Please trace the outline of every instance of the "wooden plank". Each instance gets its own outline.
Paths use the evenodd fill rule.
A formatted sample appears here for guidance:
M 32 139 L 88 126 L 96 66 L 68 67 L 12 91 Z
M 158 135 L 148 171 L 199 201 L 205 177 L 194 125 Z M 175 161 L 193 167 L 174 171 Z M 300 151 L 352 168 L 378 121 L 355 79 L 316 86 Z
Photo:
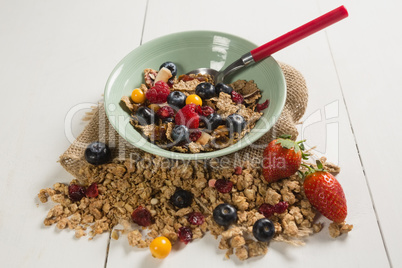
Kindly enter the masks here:
M 328 33 L 333 55 L 353 129 L 367 181 L 369 186 L 387 250 L 393 267 L 402 267 L 402 257 L 400 253 L 402 236 L 402 215 L 400 205 L 402 201 L 402 196 L 399 191 L 402 187 L 402 178 L 396 168 L 400 165 L 400 152 L 402 148 L 400 141 L 402 129 L 401 119 L 402 107 L 400 103 L 402 79 L 400 73 L 402 69 L 401 58 L 402 35 L 397 29 L 397 25 L 402 25 L 402 19 L 398 11 L 402 8 L 402 2 L 388 0 L 380 3 L 372 1 L 365 2 L 353 1 L 347 4 L 350 15 L 349 22 Z M 328 6 L 322 3 L 323 8 Z
M 320 233 L 309 238 L 306 246 L 297 248 L 284 244 L 272 243 L 267 256 L 248 261 L 247 266 L 254 267 L 269 264 L 288 267 L 387 267 L 389 264 L 373 208 L 348 117 L 326 33 L 322 32 L 298 43 L 275 55 L 276 59 L 293 65 L 303 73 L 307 81 L 310 94 L 308 109 L 304 118 L 305 123 L 300 126 L 301 138 L 307 138 L 309 146 L 318 145 L 316 152 L 330 155 L 329 160 L 340 164 L 343 170 L 338 177 L 343 186 L 348 199 L 349 213 L 347 221 L 355 225 L 355 229 L 348 235 L 338 239 L 330 238 L 327 229 L 329 222 L 322 218 L 318 219 L 325 222 L 325 229 Z M 262 44 L 308 21 L 337 6 L 332 6 L 320 11 L 317 1 L 253 1 L 253 8 L 250 12 L 250 3 L 235 1 L 214 1 L 206 0 L 195 7 L 184 0 L 169 2 L 158 0 L 150 0 L 146 20 L 143 40 L 147 41 L 160 36 L 174 32 L 190 30 L 214 30 L 226 32 L 244 37 L 258 44 Z M 218 242 L 209 236 L 186 246 L 178 245 L 166 260 L 160 261 L 153 259 L 147 250 L 131 250 L 126 238 L 111 242 L 108 263 L 111 267 L 120 267 L 138 264 L 142 266 L 151 267 L 155 266 L 162 267 L 179 266 L 203 267 L 217 265 L 218 262 L 220 267 L 228 267 L 233 265 L 232 261 L 223 261 L 224 252 L 218 250 Z M 318 122 L 314 119 L 318 114 Z
M 134 1 L 122 0 L 113 2 L 104 0 L 76 1 L 44 0 L 24 1 L 2 1 L 0 12 L 0 81 L 2 81 L 2 93 L 0 110 L 2 126 L 0 133 L 2 184 L 0 188 L 0 256 L 2 267 L 104 267 L 108 238 L 107 234 L 98 237 L 92 242 L 84 238 L 76 240 L 72 231 L 59 231 L 54 227 L 47 228 L 42 224 L 50 205 L 40 203 L 36 196 L 41 188 L 50 187 L 57 182 L 69 182 L 72 178 L 56 161 L 70 143 L 65 134 L 65 118 L 71 109 L 83 102 L 95 103 L 101 98 L 106 80 L 117 62 L 132 49 L 140 44 L 142 28 L 146 4 L 146 0 Z M 77 113 L 72 120 L 73 134 L 78 134 L 84 125 L 80 120 L 81 113 Z

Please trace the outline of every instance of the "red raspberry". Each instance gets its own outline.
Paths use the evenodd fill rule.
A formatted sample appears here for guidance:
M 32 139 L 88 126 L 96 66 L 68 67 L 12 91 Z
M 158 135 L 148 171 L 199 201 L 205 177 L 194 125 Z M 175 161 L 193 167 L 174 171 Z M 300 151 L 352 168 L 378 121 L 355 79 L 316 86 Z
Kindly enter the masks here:
M 158 110 L 156 114 L 157 114 L 157 116 L 161 119 L 165 119 L 170 118 L 174 116 L 174 109 L 172 107 L 168 106 L 164 106 L 162 107 Z
M 93 183 L 86 189 L 85 193 L 87 197 L 91 197 L 93 198 L 97 197 L 99 193 L 98 190 L 97 183 Z
M 232 190 L 233 184 L 233 182 L 223 179 L 217 179 L 215 183 L 215 188 L 221 193 L 228 193 Z
M 241 94 L 236 92 L 237 91 L 232 91 L 231 95 L 232 97 L 232 101 L 238 104 L 239 104 L 243 103 L 244 99 L 244 98 Z
M 192 241 L 192 238 L 193 236 L 191 228 L 187 227 L 181 227 L 180 229 L 179 227 L 178 234 L 179 240 L 184 243 L 187 244 Z
M 201 225 L 205 222 L 205 218 L 203 214 L 199 212 L 193 212 L 188 215 L 188 220 L 190 224 L 197 225 Z
M 257 104 L 256 107 L 257 112 L 260 112 L 265 109 L 268 108 L 269 104 L 270 103 L 268 99 L 263 103 L 261 104 Z
M 264 203 L 259 207 L 258 211 L 262 214 L 267 218 L 271 217 L 274 213 L 275 212 L 274 210 L 274 206 Z
M 196 112 L 201 116 L 207 117 L 208 116 L 211 114 L 213 114 L 215 111 L 212 107 L 208 106 L 197 106 L 196 108 Z
M 141 226 L 143 226 L 145 227 L 150 225 L 152 220 L 152 217 L 150 212 L 145 208 L 141 206 L 138 207 L 138 208 L 134 210 L 131 216 L 132 219 L 134 223 L 136 223 Z
M 200 130 L 196 129 L 190 131 L 190 137 L 189 135 L 190 140 L 194 142 L 198 140 L 201 137 L 202 133 Z
M 199 115 L 195 112 L 196 106 L 195 104 L 188 104 L 178 111 L 178 112 L 175 117 L 175 121 L 176 125 L 184 125 L 188 127 L 188 128 L 195 129 L 199 127 Z
M 242 173 L 242 167 L 238 166 L 234 168 L 236 169 L 235 170 L 234 174 L 239 175 L 243 174 Z
M 75 184 L 70 184 L 68 188 L 69 192 L 69 196 L 70 200 L 74 202 L 79 201 L 85 196 L 85 191 L 83 187 L 79 185 Z
M 274 212 L 275 212 L 279 214 L 283 214 L 282 213 L 286 212 L 286 211 L 288 207 L 288 202 L 284 201 L 277 203 L 273 208 Z
M 149 101 L 151 103 L 157 104 L 161 103 L 165 103 L 170 92 L 169 87 L 167 83 L 163 81 L 159 81 L 155 83 L 155 85 L 146 92 L 146 97 Z

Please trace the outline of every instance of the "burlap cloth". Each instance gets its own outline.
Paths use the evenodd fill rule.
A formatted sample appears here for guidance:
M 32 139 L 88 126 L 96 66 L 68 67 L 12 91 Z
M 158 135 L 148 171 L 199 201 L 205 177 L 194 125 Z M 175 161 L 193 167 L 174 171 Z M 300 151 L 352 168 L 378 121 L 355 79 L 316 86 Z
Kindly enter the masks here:
M 63 167 L 80 181 L 85 179 L 79 172 L 82 166 L 87 164 L 84 158 L 84 151 L 88 144 L 94 141 L 101 141 L 109 145 L 113 150 L 113 158 L 118 160 L 133 159 L 132 155 L 141 156 L 144 152 L 140 149 L 135 147 L 119 136 L 119 135 L 110 124 L 107 118 L 103 104 L 101 102 L 92 112 L 87 125 L 83 131 L 71 145 L 60 157 L 60 162 Z M 301 73 L 291 66 L 283 63 L 279 63 L 283 71 L 286 80 L 287 88 L 287 97 L 284 109 L 276 123 L 272 129 L 261 137 L 258 141 L 253 144 L 257 146 L 249 146 L 233 154 L 224 157 L 228 158 L 233 165 L 237 165 L 237 161 L 243 161 L 251 159 L 261 159 L 263 150 L 268 143 L 275 138 L 283 134 L 290 134 L 294 140 L 298 134 L 296 125 L 303 115 L 307 107 L 308 93 L 305 81 Z

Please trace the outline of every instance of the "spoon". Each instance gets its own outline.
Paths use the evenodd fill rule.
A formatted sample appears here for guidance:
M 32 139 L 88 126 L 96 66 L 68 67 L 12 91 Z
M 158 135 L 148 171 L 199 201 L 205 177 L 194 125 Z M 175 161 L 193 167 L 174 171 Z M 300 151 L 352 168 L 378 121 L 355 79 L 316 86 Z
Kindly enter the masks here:
M 192 74 L 196 74 L 211 75 L 215 84 L 223 82 L 225 77 L 231 73 L 249 65 L 253 63 L 258 62 L 268 57 L 274 53 L 296 42 L 309 36 L 314 33 L 323 29 L 347 17 L 348 13 L 344 5 L 337 8 L 305 24 L 261 46 L 256 48 L 245 54 L 222 71 L 218 71 L 210 68 L 199 68 L 187 73 L 187 75 Z

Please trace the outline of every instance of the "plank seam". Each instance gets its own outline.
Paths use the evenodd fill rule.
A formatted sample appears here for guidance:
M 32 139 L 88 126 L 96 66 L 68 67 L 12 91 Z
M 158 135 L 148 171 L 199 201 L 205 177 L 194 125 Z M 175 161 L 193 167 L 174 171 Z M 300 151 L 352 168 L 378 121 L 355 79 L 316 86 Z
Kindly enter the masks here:
M 108 256 L 110 247 L 111 235 L 111 231 L 109 231 L 109 235 L 108 242 L 106 250 L 106 254 L 104 268 L 107 268 Z
M 325 35 L 327 40 L 327 43 L 329 48 L 332 61 L 337 77 L 338 82 L 341 92 L 343 103 L 344 103 L 348 119 L 351 130 L 358 155 L 361 166 L 364 176 L 366 184 L 368 189 L 374 212 L 376 217 L 377 223 L 379 229 L 383 244 L 390 267 L 393 268 L 391 259 L 389 255 L 388 249 L 384 238 L 382 228 L 379 219 L 372 193 L 368 179 L 360 152 L 357 140 L 352 123 L 349 111 L 347 105 L 341 82 L 335 60 L 330 43 L 327 31 L 325 31 Z
M 143 37 L 145 29 L 146 21 L 148 10 L 149 0 L 147 0 L 146 4 L 144 17 L 142 30 L 141 34 L 140 45 L 142 45 L 143 41 Z

